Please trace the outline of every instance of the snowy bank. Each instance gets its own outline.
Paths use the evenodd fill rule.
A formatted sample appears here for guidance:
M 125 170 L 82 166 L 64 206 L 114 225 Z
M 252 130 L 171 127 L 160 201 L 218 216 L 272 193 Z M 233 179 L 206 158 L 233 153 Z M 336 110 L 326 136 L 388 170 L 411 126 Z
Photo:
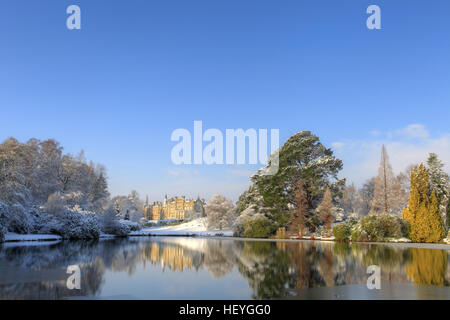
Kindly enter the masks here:
M 24 234 L 26 235 L 21 234 L 11 233 L 7 233 L 5 236 L 5 242 L 9 242 L 30 241 L 49 241 L 62 240 L 61 236 L 56 235 L 46 234 Z
M 195 220 L 177 225 L 172 226 L 158 227 L 145 228 L 139 231 L 132 232 L 128 235 L 133 236 L 193 236 L 212 237 L 216 236 L 225 237 L 233 237 L 233 231 L 228 229 L 229 230 L 207 230 L 206 223 L 206 218 L 201 218 Z

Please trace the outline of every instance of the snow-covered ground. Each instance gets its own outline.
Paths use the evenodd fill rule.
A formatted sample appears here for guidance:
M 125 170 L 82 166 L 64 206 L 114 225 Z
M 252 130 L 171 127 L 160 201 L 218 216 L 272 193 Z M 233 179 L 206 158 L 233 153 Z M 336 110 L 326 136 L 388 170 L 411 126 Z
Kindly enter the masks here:
M 23 247 L 34 246 L 32 247 L 41 246 L 48 246 L 57 244 L 62 242 L 59 240 L 49 240 L 47 241 L 13 241 L 2 243 L 2 248 L 10 248 Z
M 206 225 L 206 218 L 201 218 L 192 221 L 173 226 L 157 227 L 145 228 L 139 231 L 133 232 L 129 235 L 136 236 L 148 235 L 157 236 L 202 236 L 207 237 L 218 236 L 222 236 L 233 237 L 233 231 L 229 229 L 227 230 L 207 230 Z
M 5 236 L 5 242 L 20 241 L 52 241 L 59 240 L 63 239 L 60 236 L 56 235 L 45 235 L 29 234 L 25 235 L 13 233 L 7 233 Z

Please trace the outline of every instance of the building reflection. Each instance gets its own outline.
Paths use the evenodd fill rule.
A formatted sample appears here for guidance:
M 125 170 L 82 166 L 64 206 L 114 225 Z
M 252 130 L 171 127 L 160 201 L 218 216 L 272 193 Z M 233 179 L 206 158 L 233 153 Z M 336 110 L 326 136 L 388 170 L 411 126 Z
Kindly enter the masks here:
M 143 261 L 149 262 L 153 265 L 160 265 L 163 271 L 167 268 L 172 271 L 182 271 L 194 268 L 194 263 L 193 254 L 189 254 L 186 250 L 179 246 L 165 246 L 155 242 L 150 246 L 142 248 L 142 257 Z

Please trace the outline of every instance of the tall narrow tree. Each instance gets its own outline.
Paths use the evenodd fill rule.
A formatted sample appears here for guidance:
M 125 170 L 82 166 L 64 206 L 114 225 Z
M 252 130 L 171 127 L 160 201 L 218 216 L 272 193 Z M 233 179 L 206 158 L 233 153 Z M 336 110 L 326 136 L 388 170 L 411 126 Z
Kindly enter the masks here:
M 333 209 L 332 197 L 330 188 L 327 188 L 324 195 L 323 199 L 321 203 L 318 207 L 317 210 L 319 214 L 319 219 L 323 222 L 325 223 L 326 228 L 328 232 L 329 233 L 331 229 L 331 224 L 334 220 Z
M 374 195 L 372 200 L 371 207 L 371 213 L 387 213 L 391 211 L 393 207 L 393 204 L 390 200 L 392 193 L 394 182 L 394 176 L 392 168 L 390 164 L 388 155 L 385 147 L 383 144 L 382 148 L 380 165 L 378 175 L 375 179 Z
M 445 226 L 447 229 L 447 214 L 449 201 L 450 191 L 450 184 L 449 186 L 450 179 L 449 175 L 443 170 L 444 165 L 441 160 L 440 161 L 435 153 L 430 153 L 427 161 L 429 176 L 430 174 L 430 188 L 435 194 L 438 202 L 439 210 L 444 221 Z
M 410 238 L 415 242 L 428 242 L 435 243 L 441 241 L 445 236 L 445 230 L 443 220 L 440 214 L 437 198 L 434 191 L 430 191 L 429 175 L 425 166 L 422 163 L 419 167 L 414 169 L 411 174 L 411 179 L 410 196 L 408 205 L 403 212 L 403 218 L 411 224 L 411 231 Z
M 297 233 L 301 236 L 303 236 L 303 231 L 310 213 L 309 212 L 310 207 L 309 206 L 308 196 L 306 188 L 303 180 L 299 179 L 296 184 L 295 195 L 296 210 L 293 213 L 291 217 L 291 223 L 289 227 L 289 233 Z
M 355 186 L 353 182 L 352 184 L 345 187 L 343 194 L 342 204 L 346 214 L 348 215 L 356 212 L 356 205 L 357 191 Z

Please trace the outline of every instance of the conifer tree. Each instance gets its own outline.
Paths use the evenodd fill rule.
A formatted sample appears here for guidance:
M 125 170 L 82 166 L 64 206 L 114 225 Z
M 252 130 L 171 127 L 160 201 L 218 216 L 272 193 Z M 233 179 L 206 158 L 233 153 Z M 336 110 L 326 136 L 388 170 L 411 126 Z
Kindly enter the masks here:
M 318 207 L 317 210 L 319 214 L 319 219 L 325 223 L 328 233 L 331 229 L 331 223 L 332 223 L 334 219 L 333 212 L 333 206 L 331 193 L 330 188 L 327 188 L 325 192 L 324 197 L 321 203 Z
M 380 165 L 378 175 L 375 179 L 375 182 L 373 198 L 371 204 L 371 213 L 398 213 L 405 205 L 406 195 L 405 186 L 402 185 L 402 174 L 396 177 L 393 172 L 385 146 L 383 144 L 382 148 Z
M 345 179 L 339 179 L 338 175 L 343 166 L 342 161 L 334 156 L 333 151 L 322 144 L 317 136 L 308 131 L 303 131 L 297 133 L 288 139 L 284 145 L 279 149 L 279 169 L 277 173 L 273 175 L 268 175 L 264 174 L 267 167 L 260 170 L 255 174 L 251 178 L 263 199 L 265 207 L 270 208 L 271 215 L 276 223 L 280 225 L 285 225 L 289 222 L 290 216 L 290 208 L 297 206 L 295 198 L 296 184 L 299 179 L 302 179 L 307 195 L 308 205 L 308 209 L 316 209 L 323 197 L 326 185 L 331 187 L 334 197 L 342 197 L 342 190 L 345 184 Z M 311 232 L 314 232 L 317 225 L 316 216 L 306 220 L 305 224 Z
M 385 213 L 389 212 L 390 208 L 389 197 L 393 182 L 394 177 L 385 146 L 383 144 L 382 148 L 380 165 L 378 173 L 375 182 L 374 195 L 371 206 L 371 213 Z
M 429 179 L 429 175 L 427 170 L 422 163 L 419 167 L 414 169 L 411 174 L 411 181 L 410 196 L 408 205 L 403 212 L 403 218 L 411 224 L 411 231 L 410 238 L 415 242 L 420 242 L 435 243 L 441 241 L 445 236 L 445 230 L 443 221 L 439 209 L 438 200 L 433 190 L 430 195 Z
M 427 161 L 428 169 L 430 176 L 430 186 L 431 190 L 435 192 L 437 199 L 440 212 L 442 217 L 444 221 L 445 226 L 447 229 L 447 214 L 449 201 L 450 191 L 449 183 L 450 179 L 449 175 L 443 170 L 444 165 L 441 160 L 440 161 L 435 153 L 430 153 Z

